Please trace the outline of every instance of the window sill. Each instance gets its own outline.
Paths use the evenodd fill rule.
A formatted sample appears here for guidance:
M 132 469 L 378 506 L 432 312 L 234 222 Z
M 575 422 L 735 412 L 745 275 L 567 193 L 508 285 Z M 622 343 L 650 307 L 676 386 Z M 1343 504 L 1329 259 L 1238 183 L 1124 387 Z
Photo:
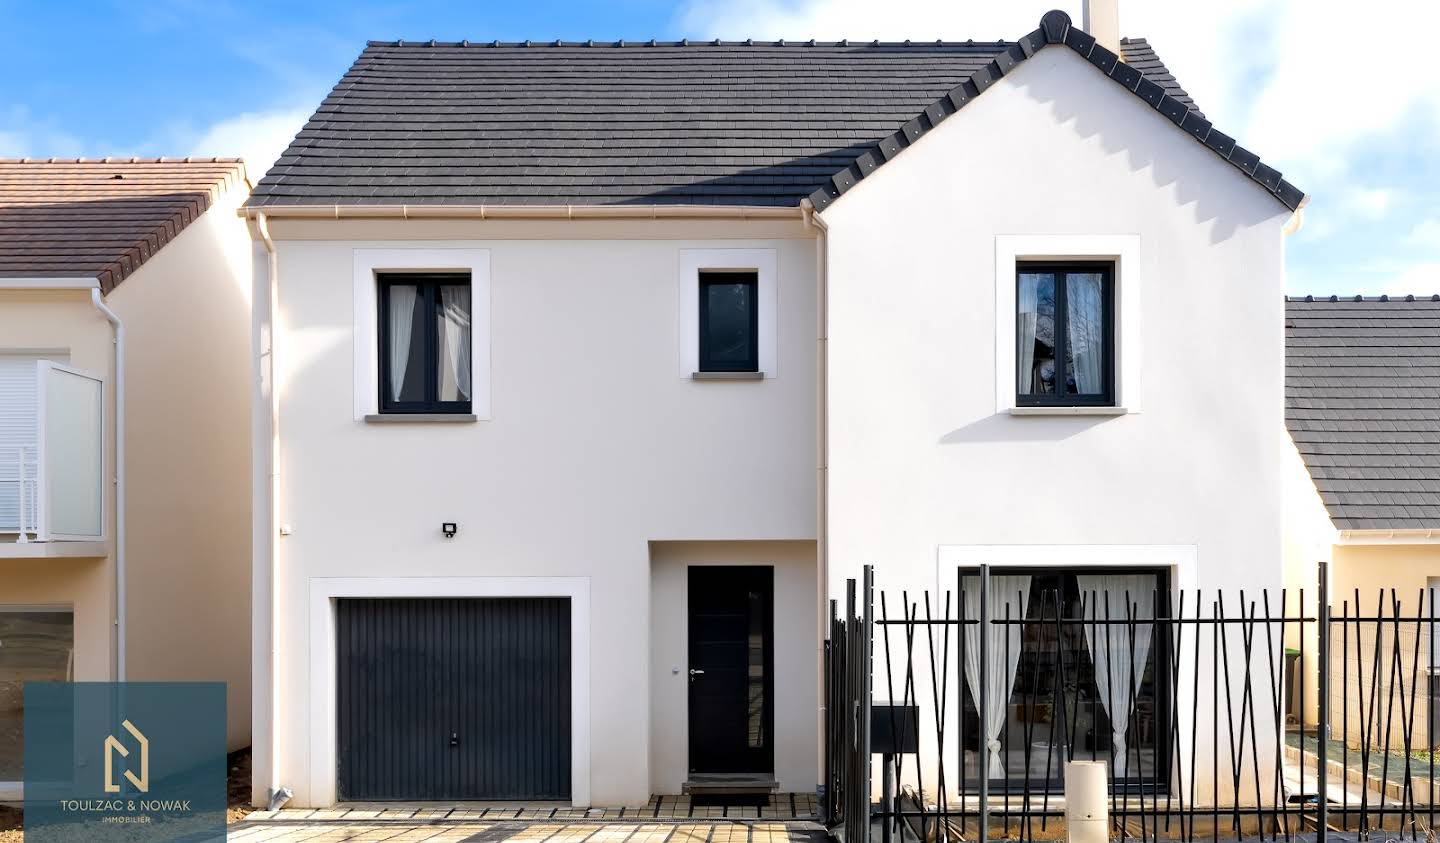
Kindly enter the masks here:
M 452 413 L 392 413 L 388 414 L 369 414 L 364 416 L 364 422 L 369 423 L 393 424 L 420 423 L 474 423 L 478 421 L 478 417 L 474 414 Z
M 748 381 L 763 380 L 765 376 L 764 372 L 756 371 L 734 372 L 710 371 L 697 371 L 692 374 L 692 379 L 698 381 Z
M 1024 406 L 1022 407 L 1011 407 L 1008 412 L 1014 416 L 1119 416 L 1128 414 L 1129 410 L 1123 407 L 1103 406 Z

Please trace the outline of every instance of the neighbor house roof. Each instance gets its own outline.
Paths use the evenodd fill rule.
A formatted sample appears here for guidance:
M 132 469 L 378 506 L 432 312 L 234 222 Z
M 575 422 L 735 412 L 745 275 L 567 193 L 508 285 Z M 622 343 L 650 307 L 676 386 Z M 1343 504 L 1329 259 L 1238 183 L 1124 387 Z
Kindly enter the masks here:
M 240 159 L 213 158 L 0 159 L 0 277 L 33 277 L 96 278 L 107 293 L 198 217 L 223 192 L 246 178 Z
M 1335 526 L 1343 530 L 1440 529 L 1440 296 L 1407 298 L 1288 298 L 1286 306 L 1287 367 L 1286 376 L 1287 426 Z
M 1054 11 L 1045 25 L 1016 42 L 450 42 L 371 42 L 253 192 L 248 205 L 598 205 L 622 203 L 793 207 L 808 197 L 820 208 L 1044 45 L 1064 43 L 1294 208 L 1304 196 L 1210 125 L 1144 39 L 1127 39 L 1122 62 Z

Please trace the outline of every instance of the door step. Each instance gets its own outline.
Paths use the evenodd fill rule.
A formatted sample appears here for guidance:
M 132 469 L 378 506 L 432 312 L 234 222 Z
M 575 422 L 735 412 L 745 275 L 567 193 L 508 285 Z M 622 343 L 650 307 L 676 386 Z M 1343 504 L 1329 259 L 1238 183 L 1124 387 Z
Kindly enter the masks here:
M 749 795 L 770 794 L 778 791 L 778 781 L 770 774 L 692 774 L 690 779 L 683 783 L 683 792 L 697 796 L 712 795 Z

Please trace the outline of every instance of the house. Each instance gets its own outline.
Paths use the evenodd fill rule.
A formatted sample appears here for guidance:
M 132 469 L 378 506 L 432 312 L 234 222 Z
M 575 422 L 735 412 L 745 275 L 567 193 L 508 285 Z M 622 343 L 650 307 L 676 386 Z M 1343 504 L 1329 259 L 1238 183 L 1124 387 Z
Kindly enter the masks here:
M 1417 714 L 1396 718 L 1374 734 L 1399 733 L 1404 721 L 1418 744 L 1432 747 L 1429 712 L 1440 654 L 1427 631 L 1440 578 L 1440 368 L 1435 347 L 1440 333 L 1440 296 L 1290 297 L 1285 304 L 1287 353 L 1286 422 L 1293 444 L 1286 452 L 1286 500 L 1287 584 L 1293 589 L 1315 590 L 1314 562 L 1329 561 L 1329 602 L 1335 616 L 1409 618 L 1411 622 L 1372 625 L 1341 648 L 1332 647 L 1332 734 L 1357 743 L 1371 719 L 1354 714 L 1341 720 L 1340 694 L 1348 694 L 1350 711 L 1359 713 L 1360 689 L 1355 670 L 1377 668 L 1373 693 L 1387 700 L 1392 684 L 1413 697 Z M 1392 652 L 1399 654 L 1401 670 L 1391 673 Z M 1393 651 L 1395 631 L 1402 635 L 1402 647 Z M 1310 647 L 1307 662 L 1315 663 L 1316 648 Z M 1418 676 L 1416 688 L 1405 678 Z
M 234 211 L 249 193 L 244 167 L 237 159 L 0 159 L 0 800 L 19 799 L 23 729 L 22 687 L 26 681 L 227 681 L 230 749 L 249 745 L 250 369 L 248 234 Z
M 1120 41 L 1113 3 L 1093 3 L 1093 36 L 1056 11 L 1016 42 L 371 42 L 244 205 L 255 243 L 256 361 L 254 800 L 302 806 L 392 799 L 554 799 L 580 805 L 640 805 L 650 795 L 737 788 L 811 792 L 821 777 L 821 657 L 829 607 L 865 563 L 875 563 L 891 594 L 951 591 L 962 572 L 989 563 L 1005 591 L 1172 592 L 1281 585 L 1283 244 L 1305 195 L 1208 121 L 1144 39 Z

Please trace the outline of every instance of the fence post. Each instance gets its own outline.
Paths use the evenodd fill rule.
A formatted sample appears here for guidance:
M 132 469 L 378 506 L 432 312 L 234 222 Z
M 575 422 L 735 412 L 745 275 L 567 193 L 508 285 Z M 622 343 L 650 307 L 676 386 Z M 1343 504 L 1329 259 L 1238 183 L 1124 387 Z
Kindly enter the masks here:
M 872 823 L 870 819 L 871 779 L 871 728 L 874 658 L 873 659 L 874 571 L 872 564 L 863 567 L 863 631 L 862 635 L 863 663 L 859 726 L 859 763 L 862 777 L 859 783 L 860 802 L 865 808 L 860 817 L 863 831 L 863 843 L 870 843 Z
M 1318 766 L 1317 773 L 1318 809 L 1316 835 L 1316 843 L 1325 843 L 1328 823 L 1328 747 L 1329 725 L 1328 711 L 1329 705 L 1329 656 L 1330 616 L 1328 586 L 1328 561 L 1322 560 L 1318 564 L 1319 576 L 1317 597 L 1318 653 L 1319 668 L 1317 712 L 1317 750 Z M 1303 763 L 1304 712 L 1302 708 L 1300 719 L 1300 742 L 1302 767 Z
M 988 843 L 989 803 L 989 780 L 988 769 L 990 757 L 988 711 L 988 683 L 989 583 L 990 573 L 988 564 L 982 564 L 980 568 L 979 587 L 979 618 L 978 687 L 980 691 L 977 702 L 977 711 L 979 723 L 977 739 L 980 747 L 978 781 L 979 813 L 978 843 Z

